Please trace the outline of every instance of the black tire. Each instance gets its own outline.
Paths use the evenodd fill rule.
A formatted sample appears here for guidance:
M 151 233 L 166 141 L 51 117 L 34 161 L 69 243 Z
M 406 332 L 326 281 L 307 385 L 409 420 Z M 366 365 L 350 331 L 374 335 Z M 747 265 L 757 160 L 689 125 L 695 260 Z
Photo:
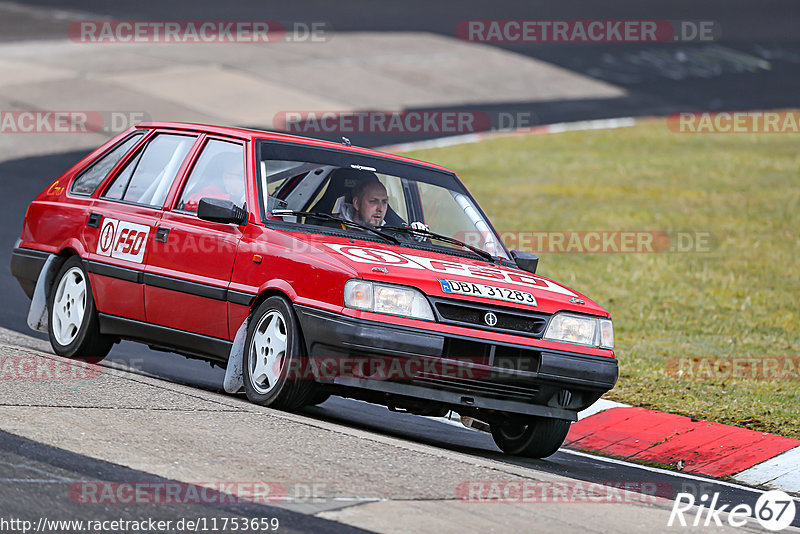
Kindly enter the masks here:
M 496 444 L 504 453 L 534 458 L 544 458 L 555 453 L 564 442 L 570 427 L 570 421 L 550 418 L 532 417 L 526 421 L 515 420 L 491 424 L 491 433 Z
M 251 314 L 243 358 L 243 379 L 246 395 L 251 402 L 265 406 L 288 411 L 296 411 L 309 403 L 315 391 L 315 382 L 312 376 L 306 373 L 304 351 L 300 332 L 295 315 L 290 305 L 284 298 L 274 296 L 268 298 Z M 282 352 L 275 349 L 285 343 L 285 347 Z M 277 341 L 282 335 L 285 342 Z M 269 332 L 276 333 L 277 337 L 271 336 Z
M 80 257 L 72 256 L 63 263 L 56 276 L 47 298 L 48 318 L 48 332 L 52 348 L 60 356 L 94 363 L 106 358 L 116 339 L 100 333 L 98 316 L 89 279 Z M 78 291 L 80 287 L 84 288 L 82 292 Z

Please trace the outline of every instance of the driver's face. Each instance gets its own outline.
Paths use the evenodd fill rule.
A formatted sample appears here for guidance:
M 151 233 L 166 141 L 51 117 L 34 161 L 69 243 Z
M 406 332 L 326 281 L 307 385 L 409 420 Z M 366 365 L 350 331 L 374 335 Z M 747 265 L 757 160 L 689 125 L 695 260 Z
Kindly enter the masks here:
M 376 183 L 368 186 L 362 193 L 360 197 L 353 197 L 353 206 L 358 216 L 361 220 L 374 227 L 380 226 L 385 216 L 388 206 L 388 196 L 385 188 L 381 183 Z

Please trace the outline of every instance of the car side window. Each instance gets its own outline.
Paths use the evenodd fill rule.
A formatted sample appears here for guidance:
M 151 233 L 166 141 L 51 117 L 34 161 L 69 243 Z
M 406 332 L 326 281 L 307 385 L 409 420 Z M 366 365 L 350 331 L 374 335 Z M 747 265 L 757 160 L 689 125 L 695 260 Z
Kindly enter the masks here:
M 408 211 L 401 178 L 387 175 L 379 175 L 380 180 L 386 188 L 389 201 L 389 205 L 399 217 L 405 221 L 409 221 Z
M 207 142 L 191 172 L 176 206 L 176 210 L 192 213 L 197 213 L 199 202 L 201 198 L 211 198 L 229 200 L 241 208 L 244 204 L 245 197 L 244 148 L 241 144 L 212 139 Z
M 113 168 L 141 138 L 144 132 L 136 132 L 114 147 L 102 155 L 78 176 L 73 182 L 70 188 L 70 193 L 74 194 L 91 196 Z
M 129 162 L 106 191 L 102 198 L 118 200 L 157 207 L 161 207 L 182 163 L 194 142 L 197 138 L 191 136 L 168 134 L 159 134 L 135 157 Z

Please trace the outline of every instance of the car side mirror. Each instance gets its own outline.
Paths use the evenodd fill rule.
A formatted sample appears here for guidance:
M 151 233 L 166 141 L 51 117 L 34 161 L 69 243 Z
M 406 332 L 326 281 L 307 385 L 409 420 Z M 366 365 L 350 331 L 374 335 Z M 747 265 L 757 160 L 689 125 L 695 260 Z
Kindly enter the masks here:
M 213 222 L 243 225 L 247 219 L 247 213 L 245 209 L 236 205 L 232 201 L 214 198 L 202 198 L 199 202 L 197 215 L 200 219 Z
M 512 257 L 518 267 L 524 270 L 535 274 L 537 269 L 539 260 L 538 256 L 532 253 L 515 250 L 511 250 Z

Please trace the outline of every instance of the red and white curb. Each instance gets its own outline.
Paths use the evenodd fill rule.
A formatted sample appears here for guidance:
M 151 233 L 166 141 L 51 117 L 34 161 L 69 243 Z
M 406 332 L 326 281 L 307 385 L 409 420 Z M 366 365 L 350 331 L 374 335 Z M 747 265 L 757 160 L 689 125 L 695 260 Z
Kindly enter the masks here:
M 727 477 L 743 483 L 791 492 L 800 492 L 800 440 L 718 423 L 630 406 L 602 399 L 579 415 L 579 420 L 572 425 L 564 446 L 570 449 L 597 452 L 630 460 L 673 465 L 683 472 L 701 474 L 718 478 Z
M 573 423 L 564 444 L 566 449 L 604 454 L 630 461 L 674 465 L 683 473 L 693 473 L 717 478 L 724 477 L 750 485 L 800 494 L 800 440 L 755 431 L 738 427 L 640 408 L 604 399 L 600 399 L 587 409 L 578 413 L 578 421 Z M 435 418 L 443 422 L 463 428 L 460 418 Z

